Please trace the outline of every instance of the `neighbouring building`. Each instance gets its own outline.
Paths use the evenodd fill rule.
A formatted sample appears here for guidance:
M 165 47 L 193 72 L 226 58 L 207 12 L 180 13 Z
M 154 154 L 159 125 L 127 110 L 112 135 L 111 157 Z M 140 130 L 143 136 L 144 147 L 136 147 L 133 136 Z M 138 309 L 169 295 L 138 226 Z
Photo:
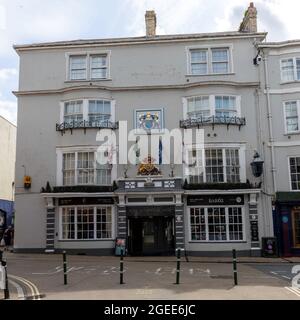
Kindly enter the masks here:
M 16 126 L 14 125 L 4 118 L 0 116 L 0 241 L 4 231 L 8 226 L 13 224 L 14 206 L 14 189 L 15 167 L 16 143 Z
M 266 152 L 268 155 L 266 160 L 271 170 L 268 171 L 268 192 L 274 194 L 273 200 L 274 222 L 275 234 L 278 240 L 280 254 L 285 256 L 300 255 L 300 85 L 300 40 L 287 41 L 274 43 L 265 43 L 257 45 L 258 53 L 262 58 L 261 65 L 261 80 L 263 84 L 265 102 L 265 110 L 263 117 L 265 124 L 266 135 L 269 136 L 269 140 L 265 147 Z
M 229 255 L 234 247 L 242 255 L 261 255 L 262 237 L 273 236 L 272 195 L 268 190 L 270 164 L 265 160 L 265 168 L 255 167 L 255 159 L 269 159 L 267 121 L 264 117 L 265 99 L 261 69 L 252 59 L 257 56 L 258 46 L 262 45 L 267 33 L 257 32 L 257 11 L 251 2 L 238 31 L 200 34 L 156 35 L 156 15 L 152 10 L 146 13 L 146 36 L 140 37 L 68 41 L 14 46 L 20 58 L 20 81 L 18 93 L 18 123 L 16 181 L 18 187 L 23 186 L 24 166 L 30 183 L 16 192 L 16 213 L 15 252 L 58 252 L 62 250 L 77 253 L 113 254 L 116 238 L 125 239 L 128 255 L 145 255 L 174 254 L 176 248 L 184 249 L 189 255 Z M 97 137 L 105 128 L 119 134 L 122 121 L 127 121 L 127 131 L 136 130 L 131 134 L 132 146 L 136 156 L 136 165 L 102 164 L 96 161 L 99 154 L 117 156 L 124 145 L 118 138 L 116 144 L 100 150 Z M 185 162 L 181 164 L 162 164 L 160 160 L 167 147 L 163 138 L 168 129 L 193 130 L 204 129 L 204 145 L 184 143 L 183 148 Z M 140 159 L 138 134 L 143 128 L 147 137 L 157 137 L 155 158 Z M 171 144 L 171 155 L 175 156 L 175 147 Z

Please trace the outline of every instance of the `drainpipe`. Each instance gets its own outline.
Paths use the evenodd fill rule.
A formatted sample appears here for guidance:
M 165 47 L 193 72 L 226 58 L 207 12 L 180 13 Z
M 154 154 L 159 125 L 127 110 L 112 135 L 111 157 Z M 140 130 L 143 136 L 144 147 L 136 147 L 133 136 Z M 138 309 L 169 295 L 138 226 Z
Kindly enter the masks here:
M 271 168 L 273 184 L 273 187 L 274 195 L 277 191 L 276 170 L 275 157 L 274 142 L 273 129 L 272 118 L 272 114 L 270 96 L 269 76 L 268 73 L 268 59 L 267 54 L 263 53 L 264 68 L 265 78 L 265 89 L 267 101 L 267 115 L 268 121 L 269 137 L 269 141 L 271 149 Z

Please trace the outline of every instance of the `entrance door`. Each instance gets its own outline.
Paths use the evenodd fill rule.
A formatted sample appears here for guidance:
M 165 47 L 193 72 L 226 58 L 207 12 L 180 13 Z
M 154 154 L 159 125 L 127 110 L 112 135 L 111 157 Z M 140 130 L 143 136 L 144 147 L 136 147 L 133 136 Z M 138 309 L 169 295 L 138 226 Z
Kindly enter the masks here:
M 293 244 L 294 248 L 300 248 L 300 209 L 293 209 L 292 214 L 292 218 L 293 236 Z
M 148 217 L 146 218 L 130 218 L 129 221 L 130 228 L 129 241 L 129 253 L 132 255 L 165 255 L 174 253 L 174 246 L 175 242 L 174 237 L 173 217 Z

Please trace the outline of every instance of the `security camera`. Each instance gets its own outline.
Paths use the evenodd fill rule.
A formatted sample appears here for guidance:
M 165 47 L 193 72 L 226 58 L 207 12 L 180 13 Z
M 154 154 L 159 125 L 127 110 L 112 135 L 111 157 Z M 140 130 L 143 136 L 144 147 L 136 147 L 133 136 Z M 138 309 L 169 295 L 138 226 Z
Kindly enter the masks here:
M 260 64 L 262 60 L 262 56 L 260 54 L 256 54 L 258 55 L 254 58 L 253 63 L 254 61 L 254 65 L 259 65 Z

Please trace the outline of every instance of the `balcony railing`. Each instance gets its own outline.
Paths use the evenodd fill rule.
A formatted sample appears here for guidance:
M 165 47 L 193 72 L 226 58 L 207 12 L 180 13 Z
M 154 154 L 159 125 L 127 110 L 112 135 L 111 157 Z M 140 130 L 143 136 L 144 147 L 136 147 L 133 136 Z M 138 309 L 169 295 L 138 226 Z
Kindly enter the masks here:
M 86 133 L 86 129 L 94 128 L 99 129 L 110 129 L 115 130 L 119 128 L 119 123 L 117 122 L 112 122 L 108 120 L 102 121 L 90 121 L 82 120 L 84 121 L 79 121 L 65 122 L 60 124 L 56 124 L 56 131 L 62 132 L 62 136 L 66 131 L 70 130 L 72 135 L 72 133 L 73 129 L 84 129 L 85 134 Z
M 244 118 L 234 116 L 234 117 L 221 116 L 217 116 L 203 117 L 201 116 L 196 118 L 192 118 L 180 121 L 180 128 L 184 128 L 185 129 L 189 128 L 196 127 L 200 128 L 201 126 L 208 125 L 212 125 L 213 129 L 215 125 L 227 125 L 227 129 L 228 129 L 230 125 L 234 125 L 239 126 L 239 131 L 241 127 L 241 126 L 246 125 L 246 119 Z

